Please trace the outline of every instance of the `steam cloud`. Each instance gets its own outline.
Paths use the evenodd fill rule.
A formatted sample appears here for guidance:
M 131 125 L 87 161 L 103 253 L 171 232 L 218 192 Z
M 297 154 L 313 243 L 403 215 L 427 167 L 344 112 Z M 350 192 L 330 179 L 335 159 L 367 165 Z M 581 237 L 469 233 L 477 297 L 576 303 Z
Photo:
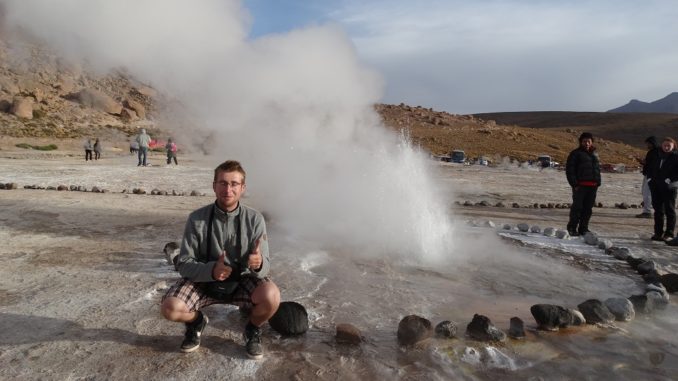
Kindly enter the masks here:
M 8 24 L 27 28 L 73 59 L 86 59 L 101 71 L 122 66 L 138 78 L 175 97 L 205 126 L 215 131 L 215 165 L 226 159 L 240 159 L 248 173 L 248 188 L 258 201 L 257 206 L 273 215 L 277 223 L 291 234 L 358 253 L 397 254 L 404 258 L 435 259 L 450 253 L 451 228 L 446 207 L 439 201 L 423 155 L 415 151 L 402 139 L 384 128 L 372 106 L 381 96 L 381 76 L 359 63 L 351 43 L 341 29 L 332 25 L 313 27 L 253 40 L 247 40 L 249 17 L 238 1 L 204 0 L 193 2 L 174 0 L 77 0 L 43 1 L 5 0 Z

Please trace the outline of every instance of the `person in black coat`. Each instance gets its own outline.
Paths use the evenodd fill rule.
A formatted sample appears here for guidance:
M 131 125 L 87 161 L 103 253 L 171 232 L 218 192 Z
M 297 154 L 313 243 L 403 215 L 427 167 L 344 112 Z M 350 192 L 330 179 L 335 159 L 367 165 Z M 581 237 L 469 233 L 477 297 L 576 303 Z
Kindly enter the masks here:
M 648 150 L 645 157 L 645 158 L 642 162 L 643 166 L 642 168 L 643 180 L 641 189 L 643 200 L 643 209 L 641 213 L 635 216 L 638 218 L 652 218 L 652 199 L 649 184 L 651 168 L 654 167 L 659 159 L 660 148 L 655 136 L 651 136 L 645 139 L 645 141 Z
M 571 236 L 575 236 L 582 235 L 589 231 L 589 221 L 592 215 L 592 210 L 596 197 L 598 188 L 601 184 L 600 166 L 598 156 L 593 145 L 593 134 L 584 131 L 579 138 L 579 147 L 571 152 L 567 158 L 566 167 L 566 172 L 567 180 L 572 189 L 572 201 L 567 229 Z
M 650 239 L 658 241 L 667 241 L 673 239 L 676 222 L 676 217 L 675 206 L 678 184 L 678 154 L 676 151 L 676 143 L 674 139 L 667 137 L 662 141 L 661 148 L 657 157 L 657 160 L 648 167 L 649 183 L 652 196 L 652 203 L 654 211 L 654 234 Z M 663 223 L 666 218 L 666 227 Z

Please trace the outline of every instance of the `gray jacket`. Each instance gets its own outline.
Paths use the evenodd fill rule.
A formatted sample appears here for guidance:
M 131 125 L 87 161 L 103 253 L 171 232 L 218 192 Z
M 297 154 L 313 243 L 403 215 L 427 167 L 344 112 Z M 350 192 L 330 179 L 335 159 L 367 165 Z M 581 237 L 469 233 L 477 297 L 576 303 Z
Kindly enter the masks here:
M 148 148 L 150 143 L 151 138 L 150 137 L 148 134 L 144 133 L 141 133 L 137 136 L 136 141 L 138 143 L 139 143 L 140 148 Z
M 213 282 L 212 272 L 215 264 L 223 250 L 225 213 L 213 203 L 196 210 L 190 214 L 186 224 L 177 264 L 181 276 L 196 282 Z M 269 250 L 265 222 L 261 213 L 240 203 L 240 212 L 240 253 L 226 253 L 225 263 L 235 269 L 239 269 L 239 273 L 230 275 L 226 280 L 241 276 L 251 276 L 263 279 L 268 274 L 270 267 Z M 256 241 L 261 238 L 260 249 L 263 261 L 260 271 L 255 271 L 248 270 L 247 265 L 249 254 L 254 250 Z M 211 213 L 213 216 L 212 231 L 208 232 L 208 224 Z M 207 245 L 211 245 L 209 259 Z

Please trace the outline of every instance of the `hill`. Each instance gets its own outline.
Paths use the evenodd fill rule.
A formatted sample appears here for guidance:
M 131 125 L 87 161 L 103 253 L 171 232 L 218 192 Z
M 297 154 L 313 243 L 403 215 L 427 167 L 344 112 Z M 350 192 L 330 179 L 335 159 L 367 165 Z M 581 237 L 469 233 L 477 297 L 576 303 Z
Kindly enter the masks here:
M 641 101 L 634 99 L 625 105 L 608 111 L 608 112 L 619 113 L 671 113 L 678 114 L 678 92 L 673 92 L 665 97 L 650 103 Z
M 512 113 L 465 115 L 457 115 L 418 106 L 380 104 L 375 107 L 387 126 L 397 131 L 405 130 L 414 142 L 435 155 L 446 155 L 453 149 L 463 149 L 469 157 L 488 156 L 495 162 L 500 161 L 505 157 L 522 161 L 533 160 L 540 154 L 548 154 L 563 164 L 570 151 L 576 147 L 579 134 L 588 128 L 586 118 L 578 124 L 569 122 L 567 127 L 559 128 L 545 128 L 526 126 L 518 126 L 516 122 L 496 121 L 495 116 L 522 114 L 534 123 L 541 126 L 546 119 L 544 113 Z M 610 139 L 605 135 L 600 134 L 596 140 L 601 162 L 612 164 L 624 164 L 628 167 L 638 167 L 638 158 L 645 155 L 644 149 Z
M 644 148 L 644 141 L 647 136 L 653 135 L 659 137 L 670 136 L 674 137 L 678 136 L 678 114 L 634 113 L 571 112 L 509 112 L 507 113 L 493 113 L 475 114 L 475 117 L 487 120 L 492 120 L 501 125 L 514 125 L 537 129 L 546 129 L 558 131 L 566 131 L 570 129 L 581 131 L 586 130 L 601 138 L 626 144 L 640 148 Z

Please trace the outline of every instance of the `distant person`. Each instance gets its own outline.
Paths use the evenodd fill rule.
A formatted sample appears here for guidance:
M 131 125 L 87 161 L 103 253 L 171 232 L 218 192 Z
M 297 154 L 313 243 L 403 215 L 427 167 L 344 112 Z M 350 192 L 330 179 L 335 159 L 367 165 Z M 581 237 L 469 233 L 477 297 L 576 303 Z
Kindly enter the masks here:
M 663 139 L 657 160 L 649 169 L 650 180 L 649 184 L 651 192 L 652 204 L 654 211 L 654 233 L 651 239 L 657 241 L 667 241 L 673 239 L 676 222 L 676 217 L 675 206 L 678 184 L 678 154 L 676 151 L 676 143 L 674 139 L 667 137 Z M 664 219 L 666 219 L 666 227 L 664 224 Z
M 177 146 L 176 145 L 171 138 L 168 138 L 167 144 L 165 146 L 167 153 L 167 164 L 170 165 L 173 158 L 175 165 L 178 165 L 176 154 L 177 150 Z
M 96 138 L 95 141 L 93 148 L 94 148 L 94 156 L 95 160 L 97 160 L 101 157 L 102 147 L 99 138 Z
M 598 156 L 593 145 L 593 134 L 584 131 L 579 138 L 579 147 L 572 151 L 567 158 L 566 167 L 566 172 L 567 180 L 572 189 L 572 202 L 567 229 L 571 236 L 575 236 L 582 235 L 589 232 L 589 222 L 592 215 L 592 209 L 595 203 L 598 188 L 601 184 L 600 166 Z
M 213 188 L 216 198 L 215 202 L 194 211 L 189 215 L 176 265 L 182 278 L 167 291 L 162 300 L 161 312 L 167 320 L 185 323 L 186 329 L 185 336 L 180 348 L 182 352 L 193 352 L 200 346 L 202 333 L 209 320 L 200 309 L 213 304 L 232 304 L 249 313 L 249 321 L 245 328 L 246 352 L 250 357 L 259 358 L 263 356 L 261 341 L 261 326 L 269 320 L 277 310 L 280 303 L 280 290 L 268 277 L 270 266 L 269 252 L 265 222 L 261 213 L 240 203 L 240 199 L 245 190 L 245 171 L 237 161 L 225 161 L 214 170 Z
M 642 170 L 643 178 L 641 189 L 643 200 L 643 209 L 641 213 L 635 216 L 638 218 L 652 218 L 652 197 L 649 184 L 650 180 L 650 168 L 656 165 L 657 160 L 659 160 L 659 155 L 660 149 L 655 136 L 651 136 L 645 139 L 645 142 L 647 146 L 647 152 L 644 161 L 642 162 L 643 166 Z
M 130 142 L 130 154 L 134 154 L 138 153 L 139 149 L 139 144 L 135 139 Z
M 91 139 L 88 138 L 85 142 L 83 146 L 85 151 L 85 161 L 92 160 L 92 152 L 93 148 L 92 144 Z
M 139 146 L 138 157 L 138 166 L 147 166 L 147 155 L 149 147 L 149 144 L 151 140 L 150 135 L 146 134 L 146 130 L 142 128 L 139 135 L 135 138 Z

